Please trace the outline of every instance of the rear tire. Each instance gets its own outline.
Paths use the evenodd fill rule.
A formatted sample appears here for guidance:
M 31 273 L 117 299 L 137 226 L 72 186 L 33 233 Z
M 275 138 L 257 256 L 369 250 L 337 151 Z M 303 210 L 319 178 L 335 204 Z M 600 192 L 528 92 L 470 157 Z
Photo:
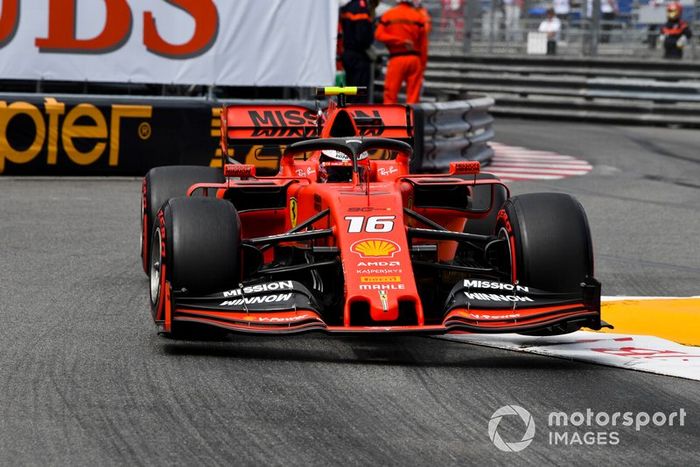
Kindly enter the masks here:
M 140 250 L 144 272 L 149 275 L 150 241 L 157 212 L 165 202 L 174 197 L 185 196 L 189 187 L 196 183 L 225 183 L 225 178 L 221 169 L 201 166 L 167 166 L 151 169 L 144 178 L 142 186 L 141 219 L 141 239 Z
M 507 200 L 499 214 L 497 234 L 507 233 L 512 239 L 511 245 L 514 262 L 511 266 L 511 278 L 524 285 L 552 292 L 562 293 L 580 291 L 581 283 L 593 276 L 593 251 L 589 226 L 586 214 L 580 203 L 570 195 L 554 193 L 536 193 L 517 196 Z
M 240 271 L 240 219 L 234 206 L 227 201 L 202 197 L 192 198 L 185 197 L 169 199 L 157 214 L 158 225 L 153 229 L 151 257 L 149 262 L 151 290 L 151 303 L 154 319 L 161 323 L 165 318 L 165 289 L 169 282 L 173 291 L 197 295 L 206 295 L 235 287 L 239 283 Z M 172 333 L 182 333 L 187 326 L 173 324 Z

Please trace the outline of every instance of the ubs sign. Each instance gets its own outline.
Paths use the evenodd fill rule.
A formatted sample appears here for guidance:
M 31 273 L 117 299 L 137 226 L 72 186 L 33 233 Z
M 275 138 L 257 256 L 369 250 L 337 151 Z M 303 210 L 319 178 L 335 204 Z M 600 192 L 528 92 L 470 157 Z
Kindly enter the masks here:
M 35 38 L 35 45 L 41 53 L 73 53 L 98 54 L 111 52 L 120 48 L 129 40 L 133 32 L 134 16 L 127 0 L 103 0 L 106 11 L 104 24 L 100 33 L 91 38 L 78 38 L 76 34 L 79 10 L 77 0 L 48 0 L 48 30 L 46 36 Z M 167 18 L 157 18 L 155 12 L 144 10 L 141 35 L 144 48 L 153 54 L 171 58 L 192 58 L 206 53 L 216 40 L 219 29 L 219 13 L 213 0 L 160 0 L 185 12 L 194 22 L 194 30 L 190 38 L 184 42 L 173 43 L 165 39 L 162 28 L 167 27 Z M 0 19 L 0 47 L 5 46 L 12 41 L 20 23 L 20 0 L 0 0 L 2 7 Z

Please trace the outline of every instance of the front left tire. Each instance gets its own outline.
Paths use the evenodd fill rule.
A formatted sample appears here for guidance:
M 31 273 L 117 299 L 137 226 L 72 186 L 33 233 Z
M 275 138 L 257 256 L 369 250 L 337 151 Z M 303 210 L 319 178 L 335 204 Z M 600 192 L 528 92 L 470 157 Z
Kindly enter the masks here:
M 150 256 L 151 246 L 150 238 L 153 232 L 153 226 L 159 209 L 171 198 L 185 196 L 189 187 L 197 183 L 225 183 L 225 178 L 221 169 L 201 166 L 167 166 L 151 169 L 144 178 L 142 186 L 141 213 L 141 232 L 140 251 L 144 273 L 150 274 L 148 261 Z
M 241 240 L 239 216 L 233 204 L 227 201 L 202 197 L 190 198 L 186 197 L 169 199 L 157 213 L 156 219 L 157 223 L 152 234 L 152 246 L 149 263 L 151 308 L 155 322 L 160 323 L 166 322 L 166 294 L 170 291 L 195 295 L 205 295 L 236 287 L 239 282 L 240 274 L 240 248 Z M 174 331 L 165 329 L 166 333 Z

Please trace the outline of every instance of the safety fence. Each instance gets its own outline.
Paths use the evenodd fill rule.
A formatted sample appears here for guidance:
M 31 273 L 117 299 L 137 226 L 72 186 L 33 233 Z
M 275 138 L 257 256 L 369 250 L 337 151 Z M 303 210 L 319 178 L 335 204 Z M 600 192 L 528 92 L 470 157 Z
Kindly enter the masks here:
M 163 165 L 197 165 L 220 166 L 223 157 L 219 148 L 221 105 L 228 103 L 268 103 L 272 101 L 216 101 L 205 98 L 122 96 L 15 94 L 0 94 L 0 175 L 110 175 L 137 176 L 145 174 L 150 168 Z M 486 162 L 492 154 L 487 144 L 493 134 L 489 110 L 494 101 L 485 97 L 441 104 L 422 104 L 415 107 L 416 129 L 414 170 L 447 170 L 450 160 L 472 159 Z M 314 108 L 314 102 L 294 101 L 299 104 Z
M 431 50 L 440 53 L 465 54 L 515 55 L 528 53 L 528 35 L 537 31 L 545 16 L 546 7 L 553 5 L 548 1 L 458 0 L 451 1 L 425 0 L 426 4 L 433 18 L 433 28 L 431 36 Z M 605 56 L 651 58 L 662 58 L 663 50 L 659 43 L 660 27 L 666 20 L 666 2 L 643 0 L 612 0 L 614 11 L 596 11 L 593 5 L 607 4 L 609 0 L 571 0 L 568 13 L 558 14 L 561 26 L 557 39 L 557 56 Z M 683 19 L 689 24 L 694 35 L 685 48 L 684 60 L 700 60 L 700 0 L 680 0 L 684 8 Z

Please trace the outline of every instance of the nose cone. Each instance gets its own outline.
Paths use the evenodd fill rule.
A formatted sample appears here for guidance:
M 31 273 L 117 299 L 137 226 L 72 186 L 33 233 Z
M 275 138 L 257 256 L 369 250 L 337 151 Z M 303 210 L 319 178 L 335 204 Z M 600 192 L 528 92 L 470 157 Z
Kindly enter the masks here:
M 333 211 L 337 227 L 336 239 L 340 247 L 345 280 L 346 304 L 344 312 L 344 326 L 397 326 L 408 320 L 413 324 L 422 324 L 422 315 L 412 268 L 410 251 L 403 214 L 403 200 L 400 192 L 396 190 L 393 182 L 373 184 L 369 202 L 367 197 L 348 192 L 329 202 L 334 204 Z

